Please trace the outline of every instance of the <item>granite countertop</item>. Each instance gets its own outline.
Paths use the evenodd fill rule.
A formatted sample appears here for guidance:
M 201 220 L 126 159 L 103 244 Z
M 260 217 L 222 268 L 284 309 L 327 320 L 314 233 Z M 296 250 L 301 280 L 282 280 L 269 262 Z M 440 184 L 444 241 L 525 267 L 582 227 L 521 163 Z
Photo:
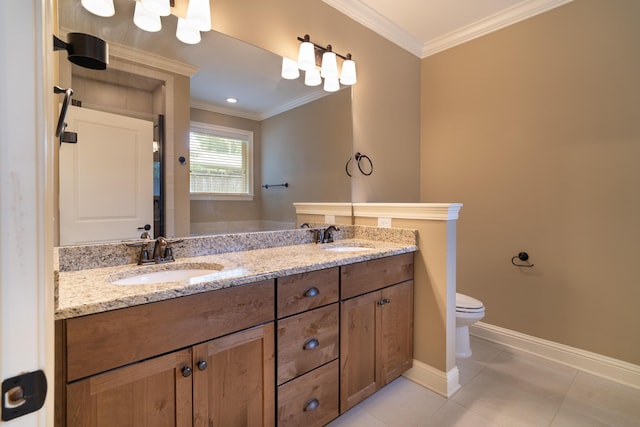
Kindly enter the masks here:
M 70 318 L 122 308 L 261 281 L 279 277 L 416 251 L 418 246 L 401 243 L 392 243 L 374 240 L 348 239 L 329 244 L 305 244 L 216 254 L 183 258 L 171 263 L 143 266 L 133 264 L 73 271 L 62 271 L 58 273 L 56 295 L 56 319 Z M 212 264 L 222 265 L 222 269 L 206 276 L 176 282 L 142 285 L 117 285 L 110 283 L 118 279 L 144 273 L 175 269 L 179 264 L 184 268 L 200 268 L 207 267 Z M 370 250 L 352 252 L 333 252 L 325 249 L 333 246 L 364 246 Z

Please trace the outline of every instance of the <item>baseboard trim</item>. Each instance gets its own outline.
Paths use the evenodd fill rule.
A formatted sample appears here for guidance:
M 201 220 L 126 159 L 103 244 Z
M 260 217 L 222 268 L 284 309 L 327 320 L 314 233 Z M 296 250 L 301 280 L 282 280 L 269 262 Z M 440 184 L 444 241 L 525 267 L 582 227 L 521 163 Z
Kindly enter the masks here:
M 460 389 L 458 368 L 456 367 L 447 372 L 441 371 L 429 365 L 414 359 L 412 367 L 402 375 L 412 381 L 441 395 L 448 398 L 452 396 Z
M 481 322 L 477 322 L 469 327 L 471 335 L 511 348 L 527 352 L 546 359 L 550 360 L 633 387 L 640 390 L 640 366 L 606 356 L 535 337 L 511 330 Z

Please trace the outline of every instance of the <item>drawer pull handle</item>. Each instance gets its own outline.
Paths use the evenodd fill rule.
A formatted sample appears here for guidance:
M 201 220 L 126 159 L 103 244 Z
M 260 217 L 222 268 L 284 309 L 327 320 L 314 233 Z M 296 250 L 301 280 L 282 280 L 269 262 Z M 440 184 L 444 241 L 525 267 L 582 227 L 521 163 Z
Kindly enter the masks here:
M 303 345 L 303 350 L 310 350 L 314 349 L 319 346 L 319 341 L 315 338 L 310 338 L 306 340 Z
M 307 401 L 302 409 L 306 412 L 312 411 L 318 408 L 320 404 L 319 400 L 316 398 L 312 398 Z
M 320 292 L 318 288 L 314 287 L 309 287 L 311 288 L 306 289 L 304 293 L 304 296 L 307 297 L 313 297 L 317 296 Z
M 184 366 L 181 371 L 183 377 L 189 377 L 192 373 L 192 369 L 188 366 Z
M 198 360 L 197 366 L 200 371 L 204 371 L 207 367 L 208 365 L 206 361 L 204 360 L 200 360 L 199 362 Z

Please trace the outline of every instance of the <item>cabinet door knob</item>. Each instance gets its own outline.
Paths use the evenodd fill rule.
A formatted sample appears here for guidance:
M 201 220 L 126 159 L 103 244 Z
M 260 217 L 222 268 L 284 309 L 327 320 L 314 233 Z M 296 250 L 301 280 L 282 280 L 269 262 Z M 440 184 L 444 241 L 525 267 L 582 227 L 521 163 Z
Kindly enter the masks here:
M 318 407 L 320 403 L 318 399 L 316 398 L 310 398 L 304 405 L 303 409 L 305 412 L 312 411 L 318 408 Z
M 201 360 L 197 362 L 197 366 L 200 371 L 204 371 L 207 367 L 208 365 L 206 361 L 205 360 Z
M 304 296 L 307 297 L 313 297 L 317 296 L 320 292 L 318 288 L 314 287 L 309 287 L 311 288 L 306 289 L 304 293 Z
M 380 306 L 381 306 L 385 305 L 385 301 L 384 300 L 380 300 L 376 303 Z
M 189 377 L 192 373 L 192 369 L 188 366 L 184 366 L 181 371 L 183 377 Z
M 306 340 L 303 345 L 303 350 L 310 350 L 314 349 L 319 346 L 319 341 L 315 338 L 310 338 Z
M 388 298 L 384 298 L 383 301 L 385 304 L 388 304 L 392 301 Z

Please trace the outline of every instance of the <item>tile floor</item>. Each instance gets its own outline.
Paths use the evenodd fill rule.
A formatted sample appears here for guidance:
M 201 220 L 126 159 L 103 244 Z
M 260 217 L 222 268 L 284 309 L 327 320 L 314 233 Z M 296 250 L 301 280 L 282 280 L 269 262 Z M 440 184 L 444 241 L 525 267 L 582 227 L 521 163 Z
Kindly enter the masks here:
M 562 427 L 613 427 L 640 426 L 640 390 L 617 383 L 553 362 L 495 344 L 472 336 L 471 343 L 473 354 L 471 358 L 458 360 L 461 388 L 455 395 L 447 399 L 402 377 L 396 380 L 331 423 L 329 427 L 533 427 L 539 426 Z

